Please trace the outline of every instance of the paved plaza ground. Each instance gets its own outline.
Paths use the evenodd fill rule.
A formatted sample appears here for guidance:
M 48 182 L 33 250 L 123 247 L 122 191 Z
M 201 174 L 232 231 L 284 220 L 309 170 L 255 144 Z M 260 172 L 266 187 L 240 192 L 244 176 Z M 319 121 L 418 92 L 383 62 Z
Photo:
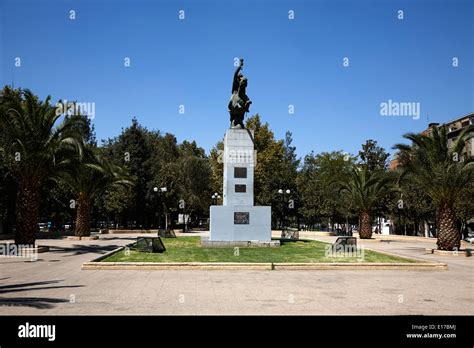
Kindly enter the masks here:
M 51 246 L 50 252 L 39 254 L 39 259 L 35 263 L 13 258 L 0 258 L 0 315 L 18 314 L 51 315 L 55 314 L 78 315 L 114 314 L 119 315 L 143 314 L 150 315 L 199 314 L 247 314 L 362 315 L 408 315 L 413 314 L 474 315 L 473 257 L 423 254 L 426 247 L 435 247 L 435 240 L 402 237 L 383 241 L 363 241 L 358 243 L 375 250 L 384 250 L 400 255 L 447 263 L 449 271 L 412 271 L 390 270 L 297 271 L 189 270 L 130 271 L 116 270 L 81 270 L 81 264 L 109 251 L 134 241 L 137 235 L 103 235 L 100 240 L 86 241 L 72 241 L 64 239 L 38 239 L 37 244 Z M 334 241 L 335 237 L 318 237 L 314 239 L 330 242 Z M 312 236 L 310 232 L 305 232 L 302 237 Z

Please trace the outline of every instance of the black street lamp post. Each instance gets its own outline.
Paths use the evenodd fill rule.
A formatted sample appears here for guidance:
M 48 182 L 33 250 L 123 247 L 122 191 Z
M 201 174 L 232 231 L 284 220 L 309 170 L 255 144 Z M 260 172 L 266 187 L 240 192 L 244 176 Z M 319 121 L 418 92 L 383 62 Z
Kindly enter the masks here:
M 212 201 L 215 204 L 213 205 L 218 205 L 218 201 L 221 197 L 216 191 L 211 197 Z
M 168 220 L 166 202 L 164 198 L 163 200 L 164 209 L 165 219 L 165 230 L 168 230 Z M 154 187 L 153 190 L 155 193 L 159 193 L 164 195 L 167 191 L 167 187 L 163 187 L 159 188 L 158 187 Z M 158 224 L 161 225 L 160 223 Z M 159 227 L 161 226 L 157 226 Z

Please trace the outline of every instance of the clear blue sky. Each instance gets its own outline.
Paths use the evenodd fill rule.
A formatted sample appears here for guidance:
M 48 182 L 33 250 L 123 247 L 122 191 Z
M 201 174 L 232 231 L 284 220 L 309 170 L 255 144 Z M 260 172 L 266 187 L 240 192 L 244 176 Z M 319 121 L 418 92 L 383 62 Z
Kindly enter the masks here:
M 372 138 L 388 149 L 402 140 L 402 133 L 426 129 L 427 122 L 444 122 L 474 111 L 474 28 L 474 0 L 352 1 L 270 1 L 222 0 L 218 1 L 72 0 L 0 0 L 0 83 L 31 89 L 42 98 L 49 94 L 54 98 L 96 103 L 95 125 L 98 139 L 116 136 L 136 117 L 147 128 L 175 134 L 179 141 L 194 139 L 207 150 L 220 140 L 229 124 L 227 108 L 231 87 L 234 57 L 245 57 L 244 73 L 249 81 L 247 93 L 253 101 L 251 113 L 259 113 L 264 121 L 268 121 L 278 138 L 282 138 L 287 130 L 291 131 L 300 157 L 309 152 L 340 150 L 356 153 L 365 139 Z M 417 120 L 407 117 L 384 117 L 380 115 L 380 103 L 388 100 L 421 103 L 421 117 Z M 459 67 L 452 68 L 452 57 L 459 57 Z M 178 20 L 178 10 L 185 10 L 185 20 Z M 295 20 L 288 20 L 288 10 L 295 10 Z M 131 66 L 127 68 L 123 64 L 125 56 L 131 58 Z M 70 9 L 76 10 L 76 20 L 69 20 Z M 404 10 L 404 20 L 397 20 L 398 9 Z M 21 58 L 22 67 L 14 67 L 16 56 Z M 288 115 L 289 104 L 295 105 L 295 114 Z M 343 67 L 343 57 L 349 57 L 349 67 Z M 185 114 L 178 114 L 181 103 L 185 106 Z

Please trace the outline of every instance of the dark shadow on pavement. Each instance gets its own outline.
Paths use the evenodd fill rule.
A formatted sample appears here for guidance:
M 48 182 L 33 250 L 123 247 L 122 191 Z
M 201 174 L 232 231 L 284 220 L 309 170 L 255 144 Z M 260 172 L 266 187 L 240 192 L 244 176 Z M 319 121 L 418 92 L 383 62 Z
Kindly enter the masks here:
M 30 288 L 12 289 L 2 290 L 0 286 L 0 294 L 4 293 L 17 292 L 27 291 L 38 290 L 50 289 L 67 288 L 74 288 L 83 287 L 83 285 L 69 285 L 65 286 L 54 286 L 44 287 Z
M 31 307 L 39 309 L 49 309 L 55 306 L 52 304 L 70 302 L 66 299 L 60 299 L 40 297 L 25 297 L 23 298 L 0 298 L 0 306 L 14 306 Z
M 59 282 L 64 280 L 52 280 L 50 281 L 45 281 L 26 283 L 13 284 L 5 285 L 0 285 L 0 290 L 5 289 L 17 288 L 21 287 L 25 287 L 41 285 L 45 285 L 58 283 Z
M 14 297 L 10 298 L 0 297 L 0 306 L 21 306 L 32 307 L 40 309 L 46 309 L 53 308 L 55 303 L 59 303 L 70 302 L 66 299 L 59 299 L 43 297 Z M 16 284 L 0 285 L 0 294 L 5 293 L 50 289 L 83 287 L 85 285 L 45 286 L 40 285 L 56 284 L 63 280 L 50 280 L 52 281 L 47 281 L 24 283 Z
M 57 284 L 63 280 L 46 280 L 48 281 L 29 283 L 12 284 L 6 285 L 0 285 L 0 294 L 11 292 L 29 291 L 36 290 L 52 289 L 71 288 L 80 288 L 85 285 L 78 285 L 48 286 L 34 287 L 40 285 Z
M 63 253 L 67 254 L 66 256 L 73 256 L 85 254 L 89 253 L 104 254 L 108 252 L 116 249 L 120 247 L 120 245 L 106 245 L 108 246 L 100 245 L 73 245 L 67 248 L 54 246 L 55 247 L 51 247 L 49 253 Z

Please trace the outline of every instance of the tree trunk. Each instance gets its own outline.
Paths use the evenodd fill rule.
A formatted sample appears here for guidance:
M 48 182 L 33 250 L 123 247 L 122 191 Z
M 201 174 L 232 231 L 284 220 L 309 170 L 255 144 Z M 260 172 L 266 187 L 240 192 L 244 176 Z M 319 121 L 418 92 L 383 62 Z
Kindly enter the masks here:
M 78 206 L 77 211 L 76 222 L 75 235 L 80 237 L 85 236 L 90 236 L 90 219 L 91 203 L 89 197 L 82 193 L 80 193 L 78 199 Z
M 39 212 L 39 205 L 40 201 L 39 192 L 39 182 L 35 182 L 34 180 L 20 180 L 17 193 L 16 210 L 16 220 L 15 243 L 24 245 L 26 244 L 31 245 L 35 244 Z
M 452 207 L 444 205 L 438 209 L 438 217 L 437 221 L 438 225 L 437 241 L 438 249 L 441 250 L 453 250 L 456 248 L 458 251 L 460 247 L 460 234 L 457 228 L 455 215 Z
M 362 239 L 370 239 L 372 236 L 372 223 L 370 214 L 367 212 L 361 212 L 359 215 L 359 237 Z

